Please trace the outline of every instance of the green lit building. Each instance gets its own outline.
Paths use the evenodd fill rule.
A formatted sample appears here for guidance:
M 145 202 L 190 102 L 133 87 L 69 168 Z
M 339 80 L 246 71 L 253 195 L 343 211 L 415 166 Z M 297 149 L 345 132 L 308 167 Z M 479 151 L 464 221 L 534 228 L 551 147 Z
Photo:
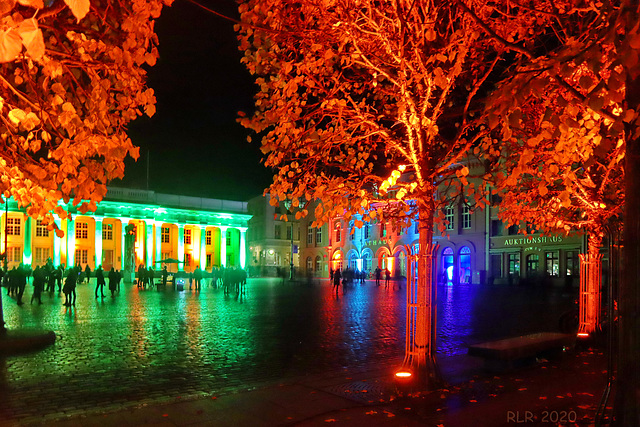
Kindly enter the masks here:
M 157 269 L 162 267 L 162 260 L 173 259 L 180 263 L 166 263 L 169 271 L 185 270 L 192 271 L 197 267 L 208 270 L 215 266 L 244 267 L 247 259 L 246 235 L 249 219 L 246 202 L 211 199 L 165 194 L 142 190 L 109 187 L 107 195 L 94 212 L 81 213 L 70 203 L 61 205 L 71 216 L 66 219 L 56 219 L 57 226 L 64 231 L 64 237 L 59 237 L 39 220 L 27 217 L 23 209 L 17 209 L 17 205 L 10 198 L 7 211 L 2 213 L 2 226 L 0 230 L 2 252 L 7 254 L 9 268 L 24 263 L 33 267 L 45 264 L 49 257 L 56 264 L 88 266 L 94 270 L 99 264 L 104 269 L 130 270 L 140 265 Z

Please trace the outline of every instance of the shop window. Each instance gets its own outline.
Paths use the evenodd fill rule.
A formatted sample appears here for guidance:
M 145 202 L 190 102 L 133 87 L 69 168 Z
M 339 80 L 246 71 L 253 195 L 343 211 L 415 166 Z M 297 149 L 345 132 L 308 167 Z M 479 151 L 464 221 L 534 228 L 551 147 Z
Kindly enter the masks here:
M 579 255 L 578 251 L 565 251 L 566 267 L 566 276 L 579 277 Z
M 536 254 L 531 254 L 526 257 L 527 268 L 527 277 L 531 277 L 536 275 L 538 273 L 539 265 L 539 256 Z
M 550 251 L 545 253 L 546 265 L 546 275 L 553 277 L 559 277 L 559 256 L 558 251 Z
M 508 256 L 508 274 L 513 277 L 521 275 L 520 274 L 520 253 L 509 253 Z
M 449 285 L 452 284 L 454 276 L 454 253 L 452 248 L 448 247 L 443 250 L 442 255 L 442 271 L 444 275 L 444 279 L 443 282 Z
M 471 283 L 471 251 L 469 247 L 463 246 L 459 252 L 459 279 L 460 283 L 467 284 Z

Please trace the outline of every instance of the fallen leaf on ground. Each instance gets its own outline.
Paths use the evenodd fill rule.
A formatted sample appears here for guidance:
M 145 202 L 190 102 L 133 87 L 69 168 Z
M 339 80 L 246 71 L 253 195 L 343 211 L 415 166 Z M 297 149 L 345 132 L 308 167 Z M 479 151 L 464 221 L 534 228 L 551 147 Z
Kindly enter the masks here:
M 377 411 L 371 410 L 373 411 L 370 411 L 365 413 L 366 415 L 370 415 L 377 414 Z
M 528 389 L 526 388 L 522 387 L 524 388 L 519 388 L 518 391 L 524 391 Z
M 326 419 L 323 421 L 328 422 L 336 422 L 336 420 L 334 419 Z
M 475 400 L 471 399 L 472 400 L 468 400 L 470 401 L 468 402 L 477 403 L 477 400 Z
M 548 398 L 545 396 L 540 396 L 539 399 L 541 400 L 545 400 Z

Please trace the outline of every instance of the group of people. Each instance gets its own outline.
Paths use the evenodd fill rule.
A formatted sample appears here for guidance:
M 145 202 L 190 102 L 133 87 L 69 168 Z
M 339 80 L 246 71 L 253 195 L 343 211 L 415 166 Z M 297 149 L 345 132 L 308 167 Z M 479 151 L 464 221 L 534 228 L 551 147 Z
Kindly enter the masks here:
M 75 306 L 76 298 L 76 287 L 78 283 L 90 282 L 92 272 L 88 264 L 84 270 L 78 265 L 67 269 L 64 264 L 54 266 L 50 258 L 44 266 L 36 266 L 33 270 L 28 266 L 21 263 L 7 271 L 0 269 L 0 280 L 7 289 L 7 294 L 15 297 L 18 305 L 24 305 L 23 297 L 29 278 L 32 277 L 33 291 L 30 302 L 42 304 L 42 292 L 48 292 L 51 296 L 56 291 L 65 295 L 64 306 Z M 107 276 L 112 297 L 119 291 L 122 275 L 112 267 Z M 104 297 L 105 275 L 100 265 L 93 274 L 96 278 L 95 298 Z
M 368 275 L 366 271 L 354 270 L 348 267 L 343 272 L 339 269 L 334 270 L 330 269 L 330 280 L 337 292 L 341 284 L 345 287 L 350 285 L 355 281 L 363 284 Z M 388 287 L 391 279 L 391 274 L 388 269 L 382 270 L 378 267 L 374 270 L 375 284 L 379 287 L 384 273 L 385 287 Z

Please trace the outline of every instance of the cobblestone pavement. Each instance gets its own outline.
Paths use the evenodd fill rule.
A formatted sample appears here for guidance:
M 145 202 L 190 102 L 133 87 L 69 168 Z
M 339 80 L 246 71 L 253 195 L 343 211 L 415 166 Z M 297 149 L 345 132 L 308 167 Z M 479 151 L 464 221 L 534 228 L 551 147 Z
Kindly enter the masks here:
M 204 286 L 202 291 L 165 289 L 142 290 L 127 284 L 119 296 L 94 299 L 94 286 L 79 285 L 76 308 L 63 307 L 61 295 L 43 296 L 43 305 L 18 305 L 3 292 L 4 317 L 8 328 L 40 328 L 54 331 L 58 336 L 57 344 L 37 353 L 0 358 L 0 421 L 14 422 L 44 416 L 63 416 L 157 402 L 182 396 L 187 397 L 247 389 L 297 376 L 348 369 L 356 371 L 401 361 L 404 351 L 406 290 L 377 287 L 371 281 L 336 294 L 327 281 L 305 284 L 283 283 L 275 279 L 249 279 L 245 296 L 226 295 L 219 289 Z M 439 288 L 439 352 L 443 357 L 465 353 L 467 343 L 514 334 L 557 329 L 558 315 L 572 306 L 575 296 L 537 288 L 460 286 Z

